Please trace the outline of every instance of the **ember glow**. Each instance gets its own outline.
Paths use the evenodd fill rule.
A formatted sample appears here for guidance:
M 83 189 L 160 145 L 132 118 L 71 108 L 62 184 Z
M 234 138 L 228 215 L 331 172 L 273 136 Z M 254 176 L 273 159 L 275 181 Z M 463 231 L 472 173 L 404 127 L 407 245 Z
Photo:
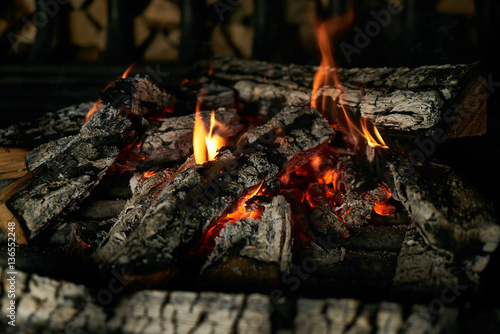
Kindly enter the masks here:
M 97 111 L 101 109 L 103 101 L 99 98 L 89 110 L 84 121 L 87 122 L 93 114 Z M 127 78 L 133 68 L 137 62 L 137 60 L 127 68 L 121 76 L 120 78 L 123 79 Z M 104 89 L 104 90 L 112 86 L 113 85 L 112 83 L 108 83 L 108 84 Z
M 380 199 L 376 200 L 375 201 L 375 205 L 374 210 L 378 215 L 385 216 L 389 216 L 395 212 L 396 208 L 393 206 L 387 203 L 387 201 L 391 198 L 391 194 L 390 190 L 386 187 L 382 186 L 386 196 Z
M 217 150 L 224 146 L 226 144 L 226 139 L 215 133 L 215 129 L 224 129 L 223 125 L 215 119 L 215 111 L 212 109 L 209 131 L 206 131 L 206 127 L 202 119 L 198 102 L 196 110 L 193 138 L 193 146 L 195 158 L 197 164 L 202 164 L 207 161 L 212 160 L 217 154 Z

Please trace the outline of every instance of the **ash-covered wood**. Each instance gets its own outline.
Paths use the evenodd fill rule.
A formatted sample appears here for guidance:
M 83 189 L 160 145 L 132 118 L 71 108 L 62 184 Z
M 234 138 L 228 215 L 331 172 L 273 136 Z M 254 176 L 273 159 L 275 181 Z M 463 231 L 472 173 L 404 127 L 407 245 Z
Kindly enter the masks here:
M 218 285 L 277 284 L 280 276 L 290 270 L 292 257 L 292 219 L 290 206 L 282 195 L 275 196 L 271 203 L 263 205 L 263 214 L 259 219 L 248 218 L 235 222 L 228 222 L 215 240 L 215 247 L 201 269 L 201 280 L 206 283 Z
M 170 169 L 166 169 L 155 174 L 144 181 L 138 184 L 132 197 L 127 202 L 120 214 L 116 222 L 113 226 L 104 240 L 100 244 L 93 257 L 96 262 L 101 263 L 107 261 L 135 230 L 147 211 L 156 200 L 167 185 L 172 182 L 175 177 L 187 168 L 195 165 L 194 156 L 192 156 L 175 172 Z
M 340 83 L 339 87 L 325 87 L 317 91 L 313 99 L 321 100 L 323 95 L 329 97 L 339 109 L 341 101 L 351 112 L 373 121 L 378 128 L 384 132 L 407 135 L 432 135 L 436 133 L 445 134 L 449 137 L 457 137 L 483 134 L 486 130 L 486 79 L 481 76 L 480 66 L 476 63 L 462 65 L 435 65 L 412 68 L 372 68 L 330 69 L 337 73 Z M 204 81 L 224 84 L 235 88 L 244 104 L 256 105 L 262 114 L 273 114 L 273 108 L 278 110 L 287 105 L 305 105 L 310 102 L 313 85 L 313 78 L 318 68 L 313 66 L 285 65 L 239 59 L 220 58 L 213 61 L 214 70 Z
M 166 109 L 173 107 L 175 102 L 174 97 L 156 84 L 147 75 L 143 76 L 138 74 L 130 78 L 121 79 L 114 81 L 112 85 L 102 92 L 100 97 L 103 102 L 112 106 L 123 105 L 127 106 L 133 114 L 143 116 L 147 114 L 150 116 L 155 115 L 164 115 L 168 110 Z
M 0 146 L 19 147 L 31 149 L 49 141 L 58 139 L 62 137 L 73 135 L 78 133 L 86 117 L 87 113 L 95 102 L 86 102 L 64 108 L 55 112 L 49 112 L 38 119 L 34 121 L 23 122 L 19 124 L 11 126 L 5 129 L 0 129 Z
M 171 164 L 185 159 L 193 153 L 193 134 L 195 114 L 184 116 L 170 117 L 150 122 L 145 131 L 142 141 L 136 145 L 130 147 L 120 155 L 120 166 L 118 167 L 121 171 L 128 170 L 146 170 L 153 167 Z M 59 154 L 72 139 L 71 137 L 66 137 L 59 140 L 50 142 L 40 146 L 30 152 L 26 156 L 26 163 L 29 170 L 36 168 L 37 166 Z M 235 110 L 231 110 L 220 108 L 215 111 L 215 117 L 217 121 L 224 125 L 224 130 L 217 130 L 215 131 L 227 138 L 234 136 L 240 131 L 241 127 L 240 120 Z M 200 111 L 201 118 L 208 127 L 210 123 L 211 110 Z
M 193 134 L 195 119 L 195 114 L 185 116 L 171 117 L 154 122 L 151 122 L 151 126 L 146 130 L 142 144 L 132 147 L 120 158 L 128 162 L 126 168 L 141 169 L 143 170 L 149 167 L 160 166 L 173 163 L 185 159 L 193 153 Z M 216 133 L 226 138 L 234 137 L 241 129 L 240 119 L 234 109 L 228 109 L 220 108 L 215 111 L 215 119 L 219 122 L 224 125 L 224 130 L 216 129 Z M 211 110 L 205 110 L 200 112 L 201 119 L 207 127 L 210 125 Z
M 393 294 L 400 296 L 413 296 L 413 297 L 426 295 L 430 296 L 437 295 L 446 287 L 456 287 L 461 286 L 473 289 L 468 282 L 466 277 L 466 273 L 459 261 L 459 256 L 445 250 L 437 250 L 426 244 L 419 233 L 415 228 L 410 228 L 406 234 L 398 260 L 396 272 L 392 281 L 394 287 Z
M 448 167 L 444 165 L 430 162 L 422 166 L 413 165 L 408 161 L 389 162 L 389 175 L 392 180 L 388 180 L 392 187 L 391 191 L 398 200 L 402 202 L 425 241 L 434 248 L 448 251 L 461 257 L 469 277 L 473 281 L 477 281 L 479 273 L 483 271 L 488 263 L 491 255 L 497 248 L 500 241 L 500 228 L 494 214 L 494 209 L 480 197 L 478 193 L 464 182 Z
M 169 276 L 182 255 L 186 253 L 195 241 L 210 223 L 222 217 L 244 194 L 264 181 L 264 186 L 272 186 L 279 178 L 279 173 L 296 168 L 309 159 L 320 148 L 332 139 L 334 132 L 325 119 L 313 109 L 292 107 L 283 110 L 263 126 L 257 127 L 245 133 L 235 148 L 224 148 L 213 161 L 187 169 L 165 188 L 157 201 L 148 211 L 136 230 L 106 264 L 108 268 L 125 269 L 132 279 L 136 276 L 161 272 L 164 277 Z
M 38 170 L 38 177 L 29 179 L 24 189 L 13 196 L 8 203 L 9 207 L 19 219 L 23 221 L 29 234 L 29 238 L 34 238 L 46 229 L 55 228 L 58 224 L 57 219 L 75 209 L 89 194 L 91 190 L 95 187 L 111 165 L 115 162 L 116 156 L 120 151 L 141 136 L 142 126 L 140 118 L 129 118 L 128 114 L 119 109 L 108 106 L 92 116 L 88 122 L 82 127 L 80 133 L 66 145 L 65 149 L 38 167 L 34 171 Z
M 326 296 L 331 291 L 325 291 L 325 296 L 316 299 L 300 297 L 289 307 L 280 309 L 283 301 L 266 294 L 238 294 L 207 292 L 144 290 L 128 293 L 119 273 L 115 273 L 112 298 L 107 300 L 105 291 L 109 288 L 106 283 L 101 290 L 92 289 L 73 283 L 18 271 L 16 275 L 16 328 L 8 325 L 9 318 L 5 316 L 0 317 L 0 332 L 5 333 L 31 333 L 35 331 L 51 333 L 107 333 L 111 334 L 174 333 L 230 333 L 234 334 L 287 332 L 302 333 L 377 333 L 456 333 L 464 329 L 486 333 L 496 333 L 500 327 L 499 307 L 485 307 L 479 312 L 474 311 L 478 304 L 472 303 L 473 308 L 465 305 L 459 295 L 449 304 L 451 289 L 445 294 L 439 293 L 426 302 L 418 303 L 407 299 L 399 301 L 366 301 L 350 298 L 334 298 Z M 0 300 L 4 308 L 9 304 L 10 275 L 5 268 L 0 267 Z

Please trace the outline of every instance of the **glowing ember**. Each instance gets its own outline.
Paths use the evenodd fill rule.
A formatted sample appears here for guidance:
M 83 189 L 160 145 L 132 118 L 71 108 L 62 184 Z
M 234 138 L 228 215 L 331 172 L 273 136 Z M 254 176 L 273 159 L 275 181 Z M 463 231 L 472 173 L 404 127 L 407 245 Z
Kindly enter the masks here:
M 196 164 L 201 164 L 214 158 L 217 154 L 217 150 L 224 146 L 226 143 L 226 139 L 219 135 L 214 133 L 214 129 L 224 129 L 223 125 L 215 119 L 215 112 L 212 110 L 209 132 L 207 133 L 205 125 L 203 122 L 199 108 L 199 102 L 196 109 L 194 130 L 193 139 L 193 145 Z
M 380 199 L 376 200 L 375 201 L 375 205 L 374 210 L 378 215 L 385 216 L 389 216 L 395 212 L 396 208 L 390 204 L 386 203 L 391 197 L 391 193 L 389 189 L 387 187 L 383 186 L 382 187 L 386 195 L 386 196 Z

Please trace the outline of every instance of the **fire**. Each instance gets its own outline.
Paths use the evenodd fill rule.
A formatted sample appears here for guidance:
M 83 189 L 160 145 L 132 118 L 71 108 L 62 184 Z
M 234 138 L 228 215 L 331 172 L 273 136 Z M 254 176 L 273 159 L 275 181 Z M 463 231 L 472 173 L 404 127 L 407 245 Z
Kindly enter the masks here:
M 228 214 L 225 218 L 230 221 L 237 221 L 242 219 L 251 217 L 256 219 L 260 216 L 261 212 L 259 209 L 253 210 L 247 210 L 246 203 L 247 201 L 255 196 L 264 192 L 266 188 L 262 188 L 264 181 L 263 179 L 260 184 L 256 186 L 254 190 L 250 190 L 250 192 L 241 198 L 239 200 L 236 209 L 232 212 Z
M 99 98 L 89 110 L 84 121 L 87 122 L 93 114 L 97 111 L 101 109 L 103 101 Z M 123 79 L 127 78 L 133 68 L 134 67 L 138 60 L 136 60 L 127 68 L 121 76 L 120 78 Z M 112 83 L 108 83 L 104 90 L 113 85 Z
M 322 112 L 324 116 L 334 123 L 333 126 L 342 130 L 348 135 L 350 135 L 349 140 L 352 141 L 354 148 L 358 147 L 360 139 L 364 138 L 370 147 L 388 148 L 375 125 L 364 118 L 356 118 L 345 106 L 342 101 L 343 88 L 341 84 L 336 69 L 337 65 L 334 56 L 334 50 L 331 42 L 330 37 L 342 31 L 352 23 L 352 8 L 346 14 L 336 17 L 319 25 L 317 29 L 317 39 L 322 58 L 321 63 L 313 79 L 313 86 L 311 98 L 311 106 L 316 109 Z M 324 95 L 317 99 L 318 92 L 323 87 L 335 87 L 339 93 L 340 108 L 328 105 L 328 97 Z
M 390 191 L 387 187 L 382 185 L 382 188 L 385 193 L 385 196 L 375 201 L 374 211 L 379 215 L 384 216 L 389 216 L 395 212 L 396 208 L 393 206 L 387 203 L 387 202 L 391 197 L 392 196 Z
M 201 116 L 198 103 L 196 108 L 194 129 L 193 138 L 193 145 L 196 164 L 202 164 L 207 161 L 212 160 L 217 154 L 217 150 L 226 145 L 226 140 L 221 136 L 214 133 L 215 128 L 224 129 L 223 125 L 215 119 L 215 111 L 212 110 L 209 130 L 207 134 L 206 128 Z
M 151 170 L 146 172 L 143 175 L 143 177 L 147 179 L 148 178 L 149 178 L 155 174 L 156 174 L 156 171 Z

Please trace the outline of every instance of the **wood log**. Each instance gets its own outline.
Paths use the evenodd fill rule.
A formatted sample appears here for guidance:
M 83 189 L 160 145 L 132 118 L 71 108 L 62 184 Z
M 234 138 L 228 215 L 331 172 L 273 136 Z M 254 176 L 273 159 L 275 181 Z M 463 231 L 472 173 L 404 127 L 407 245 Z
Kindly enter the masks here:
M 26 169 L 25 156 L 28 150 L 19 148 L 6 148 L 0 147 L 0 180 L 13 179 L 22 177 L 26 173 Z M 0 190 L 2 187 L 0 184 Z
M 432 135 L 436 133 L 445 134 L 450 138 L 483 134 L 486 130 L 486 81 L 481 75 L 480 64 L 465 64 L 463 65 L 433 65 L 414 68 L 372 68 L 330 69 L 331 73 L 336 72 L 340 82 L 339 87 L 325 87 L 317 91 L 313 99 L 322 99 L 325 95 L 340 109 L 341 102 L 354 114 L 371 120 L 383 133 L 410 136 Z M 239 59 L 220 58 L 213 60 L 215 70 L 203 78 L 203 82 L 224 84 L 235 88 L 244 104 L 256 106 L 261 114 L 272 116 L 274 110 L 278 110 L 287 105 L 306 105 L 310 103 L 313 85 L 313 78 L 318 68 L 314 66 L 285 65 Z
M 142 126 L 140 118 L 129 118 L 127 112 L 111 107 L 106 107 L 92 117 L 82 128 L 78 136 L 68 143 L 63 152 L 38 167 L 33 171 L 40 170 L 38 177 L 27 180 L 24 190 L 18 192 L 9 200 L 8 205 L 23 222 L 29 234 L 29 238 L 33 239 L 43 231 L 55 228 L 58 224 L 57 219 L 73 210 L 84 200 L 114 162 L 117 154 L 140 136 Z
M 138 144 L 130 147 L 119 156 L 120 162 L 118 169 L 123 172 L 127 170 L 131 171 L 142 170 L 147 170 L 154 167 L 168 165 L 184 160 L 193 153 L 193 134 L 195 114 L 185 116 L 171 117 L 150 122 L 145 131 L 142 141 Z M 52 158 L 64 149 L 68 142 L 72 140 L 70 136 L 42 145 L 33 150 L 26 155 L 26 163 L 29 171 L 48 160 Z M 235 110 L 229 110 L 220 108 L 215 111 L 216 120 L 222 123 L 225 127 L 222 135 L 228 138 L 236 135 L 241 129 L 238 116 Z M 211 110 L 205 110 L 200 113 L 201 118 L 208 127 L 210 123 Z
M 472 284 L 467 280 L 466 273 L 467 268 L 462 268 L 457 255 L 445 250 L 437 250 L 426 244 L 418 231 L 414 228 L 410 228 L 405 237 L 397 262 L 397 266 L 393 280 L 393 294 L 401 298 L 409 297 L 416 299 L 421 299 L 438 295 L 447 287 L 455 287 L 463 284 L 472 289 Z
M 315 298 L 299 297 L 294 305 L 283 314 L 271 313 L 273 302 L 268 295 L 258 294 L 249 295 L 207 292 L 144 290 L 127 293 L 121 292 L 113 295 L 114 303 L 103 299 L 99 293 L 82 285 L 18 271 L 16 277 L 16 328 L 8 325 L 9 317 L 0 317 L 0 330 L 4 333 L 30 333 L 34 331 L 56 333 L 72 332 L 93 333 L 190 333 L 269 333 L 289 331 L 296 333 L 411 333 L 456 333 L 459 327 L 483 332 L 500 327 L 499 308 L 495 306 L 487 309 L 478 315 L 472 312 L 478 305 L 467 307 L 462 304 L 450 304 L 437 310 L 432 302 L 442 295 L 437 295 L 428 303 L 416 303 L 410 300 L 398 302 L 378 301 L 363 301 L 351 298 Z M 1 306 L 7 308 L 10 273 L 0 266 L 0 280 L 3 284 L 0 293 Z M 284 323 L 276 320 L 278 316 L 291 318 L 291 322 Z M 271 328 L 271 319 L 275 320 Z
M 160 272 L 164 278 L 171 274 L 169 271 L 174 271 L 181 256 L 187 252 L 195 240 L 210 223 L 224 216 L 234 203 L 250 190 L 263 182 L 265 186 L 270 186 L 279 179 L 279 173 L 296 168 L 307 160 L 320 148 L 332 139 L 334 132 L 325 119 L 313 109 L 292 107 L 285 109 L 264 125 L 244 133 L 235 149 L 227 148 L 221 150 L 215 160 L 188 169 L 182 173 L 170 184 L 164 190 L 157 201 L 148 211 L 137 229 L 107 263 L 107 267 L 126 270 L 132 279 Z
M 264 211 L 259 219 L 247 218 L 236 222 L 226 223 L 219 236 L 215 238 L 215 247 L 202 267 L 200 274 L 201 281 L 212 286 L 219 286 L 272 285 L 277 284 L 280 276 L 290 270 L 292 257 L 292 220 L 290 206 L 282 195 L 275 196 L 271 203 L 262 205 Z
M 104 240 L 99 245 L 96 251 L 93 255 L 93 259 L 98 263 L 102 263 L 108 260 L 135 230 L 140 223 L 149 208 L 154 204 L 165 187 L 169 184 L 182 172 L 196 163 L 193 155 L 176 171 L 166 169 L 155 174 L 138 185 L 131 199 L 127 201 L 116 222 L 113 226 Z
M 427 244 L 438 250 L 444 250 L 455 254 L 459 254 L 470 280 L 477 282 L 479 278 L 478 274 L 484 270 L 489 261 L 491 255 L 497 248 L 500 241 L 500 228 L 494 214 L 494 209 L 480 197 L 478 193 L 464 182 L 447 166 L 430 161 L 422 166 L 414 165 L 403 158 L 399 161 L 389 162 L 389 172 L 387 176 L 387 184 L 391 186 L 391 191 L 398 200 L 406 207 L 413 221 Z
M 31 149 L 50 141 L 59 139 L 63 137 L 73 135 L 78 133 L 82 125 L 89 110 L 95 102 L 86 102 L 84 103 L 76 104 L 59 110 L 55 112 L 49 112 L 33 122 L 28 121 L 13 125 L 5 129 L 0 129 L 0 145 L 4 146 Z

